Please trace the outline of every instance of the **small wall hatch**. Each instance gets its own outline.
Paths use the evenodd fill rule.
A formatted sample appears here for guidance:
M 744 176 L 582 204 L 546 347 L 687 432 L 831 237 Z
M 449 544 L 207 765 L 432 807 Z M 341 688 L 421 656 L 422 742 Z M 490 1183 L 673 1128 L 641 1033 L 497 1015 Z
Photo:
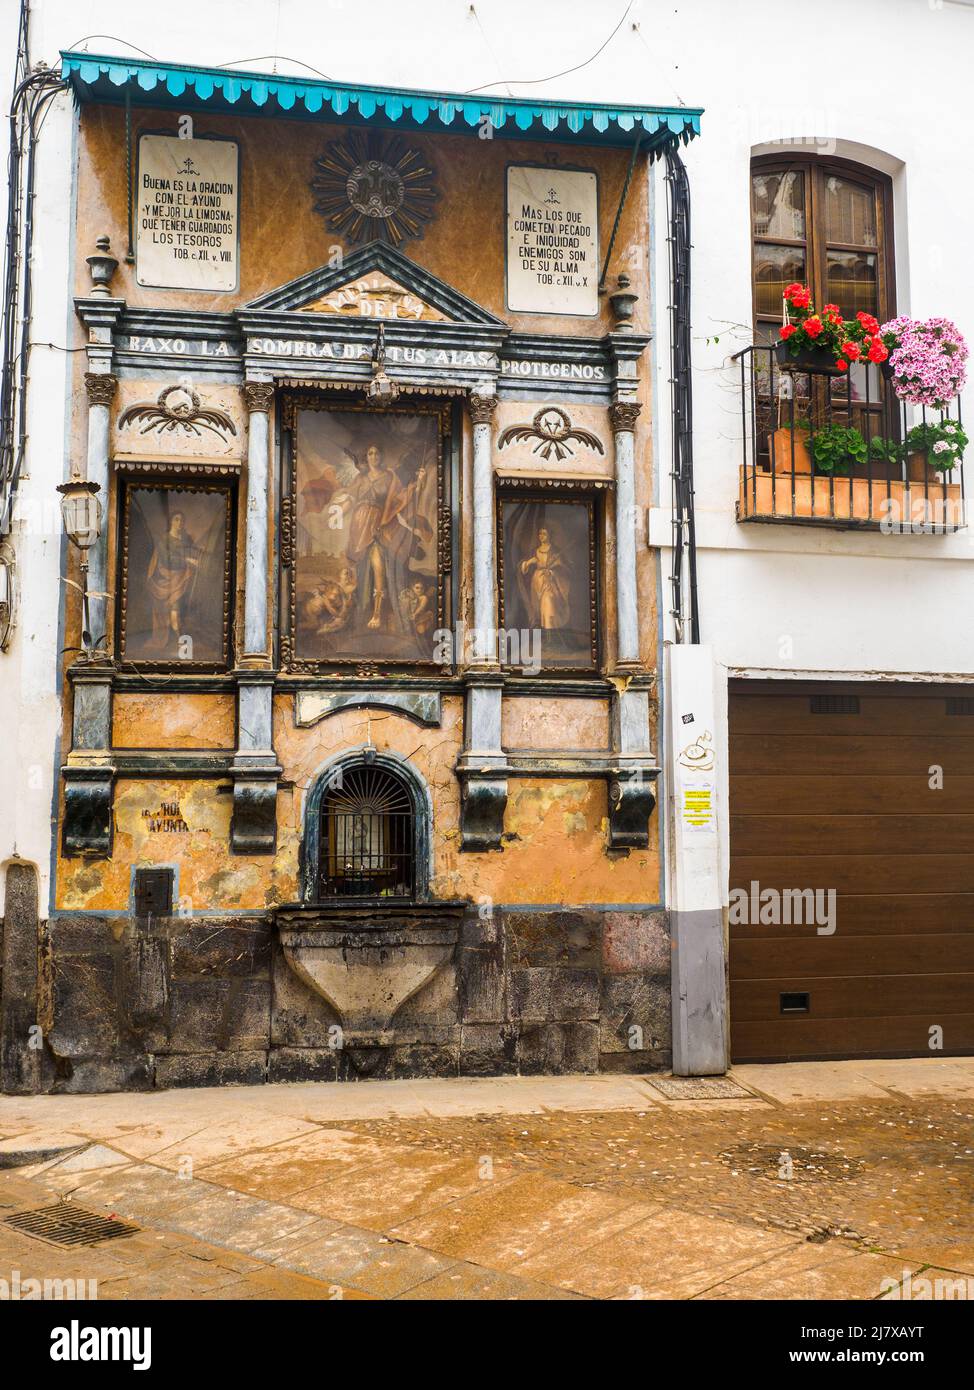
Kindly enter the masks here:
M 785 1015 L 806 1014 L 810 1013 L 810 994 L 806 992 L 781 992 L 780 997 L 780 1014 Z
M 135 870 L 134 885 L 135 912 L 138 917 L 167 916 L 173 914 L 174 870 L 170 868 L 141 868 Z

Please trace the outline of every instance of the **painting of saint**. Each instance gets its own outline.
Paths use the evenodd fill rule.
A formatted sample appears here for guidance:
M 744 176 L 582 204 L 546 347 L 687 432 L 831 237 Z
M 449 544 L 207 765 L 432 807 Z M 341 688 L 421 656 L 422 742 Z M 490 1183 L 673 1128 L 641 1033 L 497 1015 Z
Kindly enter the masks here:
M 503 562 L 502 627 L 532 634 L 535 643 L 540 643 L 541 665 L 546 668 L 592 669 L 596 661 L 596 635 L 593 627 L 592 548 L 594 541 L 592 506 L 588 501 L 505 499 L 500 504 L 499 542 Z
M 227 623 L 225 598 L 228 581 L 230 500 L 228 490 L 189 490 L 167 485 L 130 487 L 125 496 L 123 568 L 123 596 L 121 622 L 123 659 L 161 664 L 173 662 L 223 664 L 227 658 Z
M 294 589 L 295 653 L 300 659 L 345 661 L 372 658 L 403 662 L 431 661 L 442 582 L 437 570 L 438 464 L 439 431 L 437 414 L 407 411 L 364 412 L 338 409 L 298 411 L 293 481 L 295 524 Z

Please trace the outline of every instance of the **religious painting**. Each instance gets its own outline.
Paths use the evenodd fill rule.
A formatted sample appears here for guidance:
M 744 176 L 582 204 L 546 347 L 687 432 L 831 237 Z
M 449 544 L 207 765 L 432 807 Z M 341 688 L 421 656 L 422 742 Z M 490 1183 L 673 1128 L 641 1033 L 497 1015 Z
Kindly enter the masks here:
M 228 487 L 175 483 L 131 483 L 124 492 L 122 518 L 120 616 L 120 652 L 122 660 L 153 665 L 195 665 L 216 667 L 229 663 L 232 522 L 232 496 Z
M 511 634 L 518 633 L 518 647 L 540 652 L 540 668 L 590 671 L 598 665 L 595 504 L 593 497 L 569 498 L 502 496 L 498 503 L 498 537 L 501 649 L 513 650 Z
M 304 408 L 295 401 L 290 495 L 286 509 L 287 529 L 282 558 L 290 570 L 290 635 L 285 640 L 285 659 L 292 669 L 313 669 L 328 663 L 428 664 L 434 661 L 436 632 L 444 622 L 445 585 L 442 558 L 449 555 L 449 516 L 444 516 L 442 440 L 444 421 L 440 408 L 389 407 L 377 411 L 342 405 Z

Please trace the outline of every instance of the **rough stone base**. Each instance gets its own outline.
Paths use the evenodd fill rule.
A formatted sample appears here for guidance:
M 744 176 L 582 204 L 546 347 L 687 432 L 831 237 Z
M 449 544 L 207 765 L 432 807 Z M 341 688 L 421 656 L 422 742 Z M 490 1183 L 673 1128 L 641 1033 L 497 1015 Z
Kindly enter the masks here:
M 480 910 L 468 909 L 453 957 L 395 1014 L 389 1038 L 344 1044 L 340 1017 L 288 967 L 271 917 L 137 919 L 67 914 L 41 926 L 36 1003 L 20 1013 L 36 1018 L 43 1041 L 32 1086 L 50 1092 L 87 1092 L 292 1081 L 650 1071 L 670 1068 L 670 945 L 664 913 L 633 912 Z

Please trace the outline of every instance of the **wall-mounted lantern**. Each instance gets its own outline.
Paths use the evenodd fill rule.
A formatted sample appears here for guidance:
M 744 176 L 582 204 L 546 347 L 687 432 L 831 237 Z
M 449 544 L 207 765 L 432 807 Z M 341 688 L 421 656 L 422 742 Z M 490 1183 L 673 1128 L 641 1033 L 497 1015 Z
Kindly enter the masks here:
M 103 510 L 97 494 L 100 490 L 99 483 L 83 479 L 76 470 L 69 481 L 58 486 L 57 490 L 61 496 L 61 510 L 64 529 L 69 539 L 81 553 L 81 582 L 83 613 L 82 643 L 84 660 L 93 657 L 87 582 L 88 567 L 87 552 L 99 537 L 103 518 Z

